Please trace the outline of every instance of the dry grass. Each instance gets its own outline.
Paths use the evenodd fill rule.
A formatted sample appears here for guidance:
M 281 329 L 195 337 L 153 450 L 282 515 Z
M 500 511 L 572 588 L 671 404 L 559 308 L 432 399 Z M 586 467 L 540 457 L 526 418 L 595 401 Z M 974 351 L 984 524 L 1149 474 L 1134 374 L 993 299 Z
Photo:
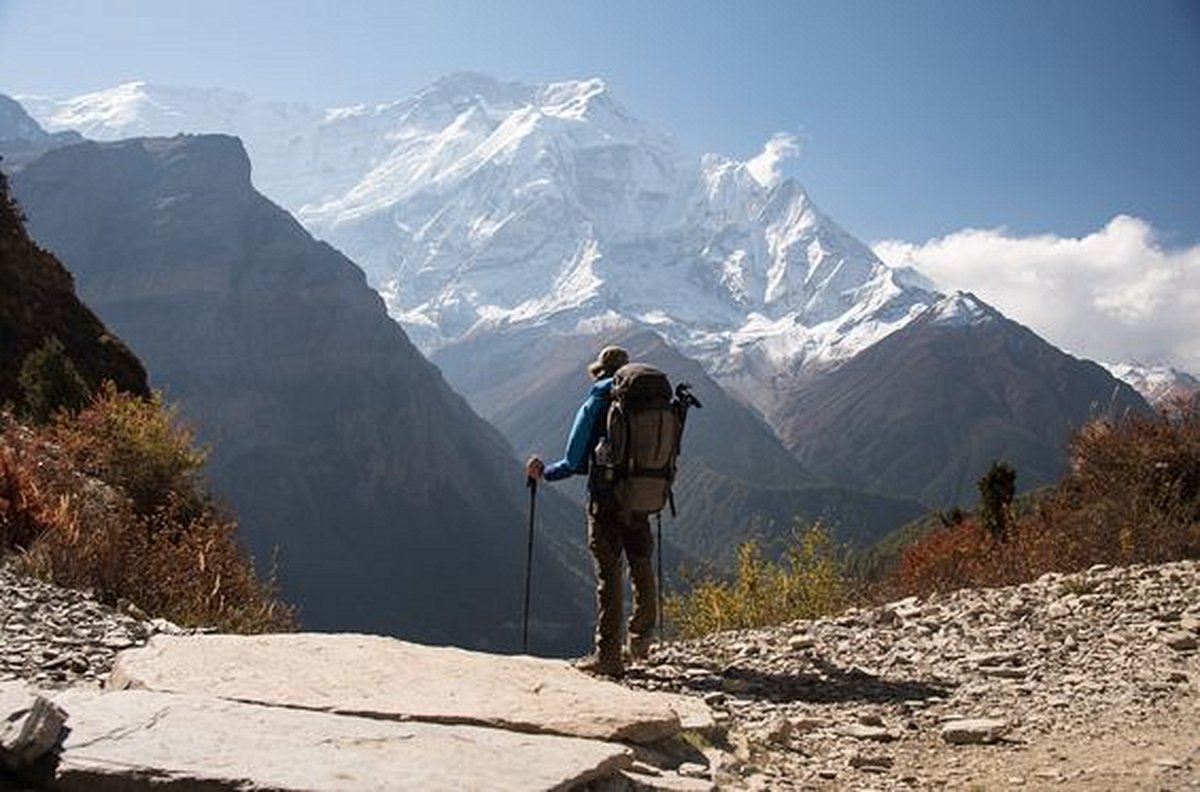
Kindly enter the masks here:
M 12 554 L 19 569 L 64 586 L 93 591 L 100 600 L 113 605 L 125 599 L 148 613 L 188 626 L 203 626 L 231 632 L 258 632 L 294 628 L 294 610 L 280 600 L 274 584 L 261 580 L 238 542 L 236 522 L 222 511 L 200 485 L 204 454 L 195 448 L 192 436 L 159 398 L 144 400 L 105 388 L 88 408 L 75 415 L 62 413 L 46 428 L 29 428 L 7 415 L 0 418 L 0 551 Z

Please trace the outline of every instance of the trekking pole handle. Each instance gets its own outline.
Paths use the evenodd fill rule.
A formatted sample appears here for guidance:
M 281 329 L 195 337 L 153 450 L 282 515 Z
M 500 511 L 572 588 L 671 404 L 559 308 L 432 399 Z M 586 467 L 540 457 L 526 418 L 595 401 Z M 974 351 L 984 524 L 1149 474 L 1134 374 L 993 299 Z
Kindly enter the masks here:
M 682 382 L 676 386 L 674 394 L 677 400 L 686 408 L 691 407 L 702 408 L 702 404 L 691 392 L 692 385 L 690 383 Z

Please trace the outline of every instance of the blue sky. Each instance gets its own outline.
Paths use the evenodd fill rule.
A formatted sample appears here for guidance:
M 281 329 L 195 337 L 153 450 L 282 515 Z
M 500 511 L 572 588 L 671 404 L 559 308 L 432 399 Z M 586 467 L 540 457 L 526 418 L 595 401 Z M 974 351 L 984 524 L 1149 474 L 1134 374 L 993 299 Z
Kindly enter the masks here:
M 750 158 L 777 132 L 798 137 L 801 153 L 788 165 L 826 212 L 862 240 L 904 242 L 891 250 L 921 265 L 938 242 L 961 241 L 966 229 L 987 229 L 1009 240 L 1085 240 L 1103 237 L 1115 217 L 1130 216 L 1144 225 L 1141 258 L 1125 262 L 1134 281 L 1156 255 L 1180 279 L 1200 280 L 1194 253 L 1200 245 L 1200 3 L 1195 0 L 773 0 L 716 2 L 669 0 L 541 0 L 528 2 L 402 1 L 158 0 L 0 0 L 0 92 L 72 95 L 130 80 L 237 89 L 265 99 L 296 100 L 323 106 L 399 99 L 452 71 L 473 70 L 527 83 L 600 75 L 627 109 L 674 135 L 687 150 Z M 947 284 L 981 287 L 980 261 L 934 274 Z M 1141 357 L 1192 357 L 1200 369 L 1200 346 L 1183 352 L 1164 343 Z M 1119 319 L 1110 294 L 1091 301 Z

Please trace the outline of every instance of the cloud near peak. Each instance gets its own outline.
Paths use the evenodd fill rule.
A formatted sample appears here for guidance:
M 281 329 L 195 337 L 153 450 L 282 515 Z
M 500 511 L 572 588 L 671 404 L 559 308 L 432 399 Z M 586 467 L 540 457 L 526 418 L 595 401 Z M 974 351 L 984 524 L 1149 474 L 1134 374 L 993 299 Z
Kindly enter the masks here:
M 1147 363 L 1169 363 L 1193 373 L 1200 372 L 1200 245 L 1173 251 L 1164 249 L 1151 225 L 1138 217 L 1118 215 L 1099 230 L 1077 238 L 1052 235 L 1014 236 L 1001 229 L 968 229 L 920 244 L 888 239 L 872 246 L 878 256 L 893 267 L 911 266 L 933 279 L 943 291 L 968 290 L 1071 353 L 1107 363 L 1137 360 Z
M 746 167 L 752 177 L 764 187 L 769 188 L 776 186 L 782 177 L 780 166 L 784 161 L 798 156 L 801 150 L 799 138 L 789 133 L 778 132 L 772 136 L 758 155 L 746 162 Z

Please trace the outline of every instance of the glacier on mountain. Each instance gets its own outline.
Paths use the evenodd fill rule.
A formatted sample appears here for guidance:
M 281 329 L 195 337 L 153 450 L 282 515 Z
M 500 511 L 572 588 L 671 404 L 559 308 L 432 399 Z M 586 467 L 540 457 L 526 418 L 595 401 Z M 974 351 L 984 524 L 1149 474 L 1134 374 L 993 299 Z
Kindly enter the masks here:
M 74 129 L 97 139 L 214 131 L 238 134 L 251 154 L 256 186 L 357 262 L 416 343 L 426 352 L 467 337 L 531 324 L 562 332 L 586 332 L 634 323 L 651 327 L 743 395 L 759 404 L 775 376 L 797 376 L 847 359 L 905 324 L 943 299 L 920 274 L 891 268 L 824 214 L 794 179 L 778 177 L 777 160 L 794 142 L 776 136 L 761 156 L 746 163 L 710 154 L 697 162 L 685 156 L 672 138 L 631 116 L 598 78 L 527 87 L 470 73 L 452 75 L 401 101 L 318 111 L 295 104 L 265 103 L 228 91 L 167 88 L 137 82 L 67 100 L 17 97 L 48 130 Z

